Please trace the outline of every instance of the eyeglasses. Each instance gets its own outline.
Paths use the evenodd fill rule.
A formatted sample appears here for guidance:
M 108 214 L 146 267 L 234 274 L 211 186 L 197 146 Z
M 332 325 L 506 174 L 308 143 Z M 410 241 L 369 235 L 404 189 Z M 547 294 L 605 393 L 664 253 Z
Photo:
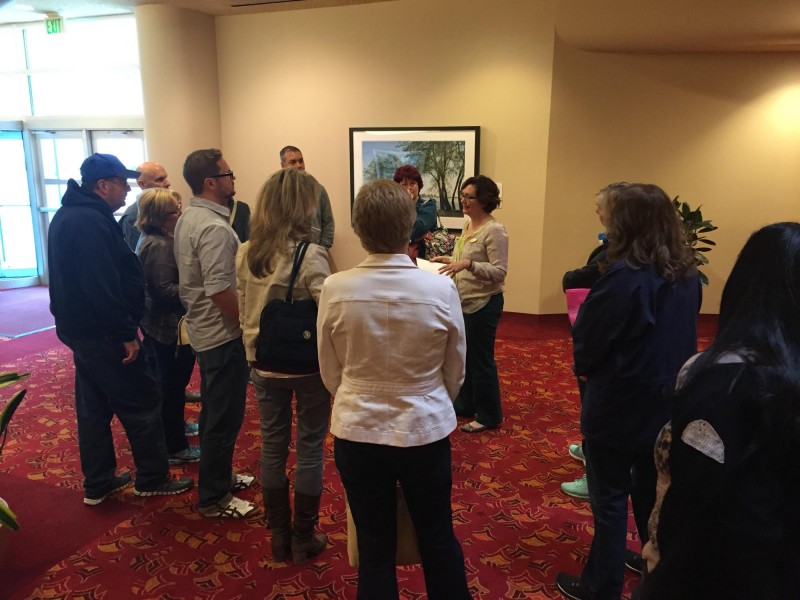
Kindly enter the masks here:
M 463 201 L 472 201 L 477 200 L 477 196 L 472 196 L 462 193 L 460 195 L 460 199 Z
M 237 179 L 236 178 L 233 171 L 229 171 L 224 173 L 209 176 L 209 178 L 217 178 L 230 177 L 232 181 L 233 180 Z

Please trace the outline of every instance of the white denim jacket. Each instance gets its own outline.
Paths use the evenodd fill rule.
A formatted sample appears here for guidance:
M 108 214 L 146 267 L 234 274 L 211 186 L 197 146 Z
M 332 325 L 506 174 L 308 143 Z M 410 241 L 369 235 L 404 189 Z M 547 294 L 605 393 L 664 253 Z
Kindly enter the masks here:
M 332 275 L 325 282 L 320 299 L 317 325 L 321 376 L 327 388 L 335 396 L 330 431 L 340 439 L 402 447 L 419 446 L 443 439 L 456 428 L 456 418 L 452 403 L 464 379 L 466 344 L 462 311 L 456 287 L 450 278 L 418 269 L 405 254 L 373 254 L 353 269 Z

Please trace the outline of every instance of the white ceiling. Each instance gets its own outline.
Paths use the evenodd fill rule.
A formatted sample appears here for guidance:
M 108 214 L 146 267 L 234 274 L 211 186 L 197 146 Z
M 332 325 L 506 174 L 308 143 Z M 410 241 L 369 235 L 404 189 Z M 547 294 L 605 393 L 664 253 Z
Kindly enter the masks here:
M 190 9 L 199 12 L 218 16 L 289 10 L 293 10 L 368 3 L 387 0 L 0 0 L 0 24 L 42 21 L 47 13 L 55 13 L 67 19 L 132 13 L 137 5 L 158 4 Z M 32 7 L 34 11 L 16 9 L 17 4 Z
M 585 50 L 607 52 L 730 52 L 777 50 L 800 51 L 800 0 L 556 0 L 558 9 L 557 33 L 566 43 Z M 65 19 L 131 13 L 138 5 L 157 4 L 178 7 L 218 16 L 329 7 L 390 1 L 386 0 L 0 0 L 0 24 L 42 20 L 47 12 L 56 12 Z M 34 7 L 39 14 L 14 10 L 16 3 Z

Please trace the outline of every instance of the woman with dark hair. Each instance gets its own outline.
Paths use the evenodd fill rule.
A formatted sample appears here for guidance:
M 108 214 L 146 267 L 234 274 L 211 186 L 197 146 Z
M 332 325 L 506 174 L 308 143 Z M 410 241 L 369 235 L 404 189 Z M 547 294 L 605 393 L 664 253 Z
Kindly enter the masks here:
M 505 227 L 490 214 L 500 206 L 499 187 L 489 178 L 481 174 L 463 181 L 460 196 L 464 215 L 468 217 L 460 236 L 457 240 L 453 256 L 432 257 L 430 261 L 445 263 L 439 272 L 453 277 L 460 295 L 467 337 L 467 363 L 464 383 L 454 403 L 457 414 L 475 419 L 461 426 L 460 430 L 469 433 L 476 433 L 499 427 L 502 421 L 502 413 L 499 381 L 494 355 L 495 338 L 504 303 L 503 291 L 508 265 L 508 237 Z
M 179 296 L 179 274 L 174 252 L 174 232 L 177 221 L 181 214 L 181 197 L 177 192 L 164 188 L 152 188 L 143 192 L 138 201 L 138 215 L 135 227 L 144 234 L 139 239 L 136 252 L 142 264 L 146 286 L 147 311 L 140 325 L 144 334 L 143 343 L 150 356 L 154 358 L 157 367 L 162 404 L 162 419 L 170 464 L 194 463 L 200 461 L 200 447 L 188 444 L 186 435 L 197 435 L 197 424 L 184 421 L 185 389 L 191 377 L 195 362 L 195 357 L 190 347 L 177 345 L 177 328 L 179 320 L 186 312 Z
M 452 479 L 450 433 L 457 427 L 452 401 L 463 380 L 465 353 L 463 322 L 457 290 L 451 280 L 415 267 L 407 257 L 408 236 L 416 215 L 406 191 L 389 180 L 377 180 L 360 188 L 353 207 L 353 227 L 369 256 L 355 268 L 332 275 L 324 284 L 320 300 L 318 327 L 320 369 L 323 380 L 335 398 L 331 421 L 336 465 L 344 486 L 357 532 L 359 559 L 357 600 L 395 600 L 399 597 L 396 569 L 397 539 L 397 484 L 401 486 L 418 540 L 429 600 L 465 600 L 471 598 L 466 579 L 463 552 L 453 530 L 451 499 Z
M 240 247 L 236 258 L 239 311 L 246 356 L 252 368 L 251 379 L 255 387 L 261 419 L 262 448 L 261 453 L 261 481 L 274 561 L 282 562 L 291 554 L 294 564 L 301 564 L 322 552 L 327 545 L 327 537 L 316 532 L 323 482 L 323 447 L 332 400 L 317 371 L 287 366 L 277 369 L 256 361 L 256 346 L 262 310 L 272 300 L 285 298 L 289 287 L 296 249 L 299 243 L 311 239 L 319 185 L 311 175 L 298 169 L 288 168 L 274 173 L 260 189 L 252 216 L 249 240 Z M 302 261 L 293 290 L 293 300 L 319 299 L 323 282 L 330 273 L 326 248 L 311 243 Z M 297 433 L 296 446 L 297 461 L 294 490 L 294 522 L 291 518 L 289 485 L 286 470 L 292 431 L 292 396 L 296 398 Z
M 668 474 L 669 481 L 661 506 L 654 509 L 650 524 L 653 535 L 644 550 L 651 572 L 643 583 L 643 600 L 724 598 L 728 600 L 762 599 L 779 600 L 797 599 L 800 592 L 800 520 L 797 509 L 800 483 L 796 457 L 800 446 L 800 223 L 778 223 L 754 232 L 742 250 L 722 293 L 718 335 L 711 346 L 684 366 L 672 412 L 671 426 L 665 427 L 656 446 L 660 476 Z
M 419 196 L 423 185 L 423 181 L 418 169 L 411 165 L 403 165 L 394 172 L 393 180 L 401 185 L 411 197 L 415 204 L 416 214 L 416 219 L 412 228 L 410 237 L 409 254 L 414 258 L 426 258 L 425 249 L 423 238 L 425 234 L 435 229 L 437 222 L 437 206 L 431 199 L 425 200 Z
M 641 541 L 647 542 L 647 520 L 655 500 L 656 475 L 652 450 L 658 432 L 669 417 L 664 392 L 673 388 L 680 367 L 696 350 L 696 321 L 700 306 L 700 286 L 692 250 L 687 245 L 683 228 L 671 200 L 661 188 L 652 184 L 632 184 L 608 198 L 608 266 L 581 306 L 573 330 L 575 373 L 586 381 L 582 404 L 581 431 L 583 435 L 589 495 L 595 531 L 587 563 L 580 577 L 559 573 L 556 579 L 559 590 L 569 599 L 619 600 L 622 589 L 625 563 L 629 495 Z

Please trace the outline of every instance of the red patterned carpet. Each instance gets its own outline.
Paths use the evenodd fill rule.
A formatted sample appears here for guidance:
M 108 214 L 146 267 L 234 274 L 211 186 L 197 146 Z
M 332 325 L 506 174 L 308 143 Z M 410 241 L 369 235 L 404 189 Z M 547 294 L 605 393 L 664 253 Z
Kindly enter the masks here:
M 260 516 L 244 522 L 202 519 L 195 509 L 196 492 L 169 498 L 144 499 L 134 496 L 130 488 L 93 509 L 83 505 L 75 426 L 71 356 L 65 348 L 59 347 L 16 361 L 15 370 L 32 371 L 28 396 L 14 417 L 9 438 L 0 461 L 0 492 L 17 514 L 22 529 L 14 534 L 9 554 L 0 570 L 0 598 L 11 600 L 50 598 L 110 599 L 153 598 L 317 600 L 355 598 L 356 572 L 347 562 L 345 506 L 329 438 L 320 529 L 328 535 L 332 544 L 318 559 L 301 567 L 272 563 L 267 534 Z M 579 476 L 582 467 L 566 454 L 567 443 L 577 440 L 578 395 L 570 369 L 571 343 L 565 339 L 507 339 L 498 341 L 498 359 L 506 418 L 502 429 L 478 435 L 452 434 L 454 483 L 453 500 L 456 533 L 463 545 L 470 586 L 475 599 L 560 598 L 553 582 L 557 571 L 579 572 L 587 554 L 592 532 L 589 505 L 562 495 L 558 483 Z M 235 468 L 257 476 L 260 445 L 258 413 L 251 390 L 246 418 L 237 446 Z M 421 567 L 405 567 L 398 570 L 402 599 L 426 598 Z M 133 469 L 131 454 L 115 421 L 120 469 Z M 260 490 L 256 487 L 241 496 L 261 503 Z M 173 470 L 196 475 L 196 464 Z M 626 573 L 626 592 L 636 581 Z M 639 550 L 633 532 L 629 546 Z M 5 388 L 1 397 L 9 397 L 13 388 Z

